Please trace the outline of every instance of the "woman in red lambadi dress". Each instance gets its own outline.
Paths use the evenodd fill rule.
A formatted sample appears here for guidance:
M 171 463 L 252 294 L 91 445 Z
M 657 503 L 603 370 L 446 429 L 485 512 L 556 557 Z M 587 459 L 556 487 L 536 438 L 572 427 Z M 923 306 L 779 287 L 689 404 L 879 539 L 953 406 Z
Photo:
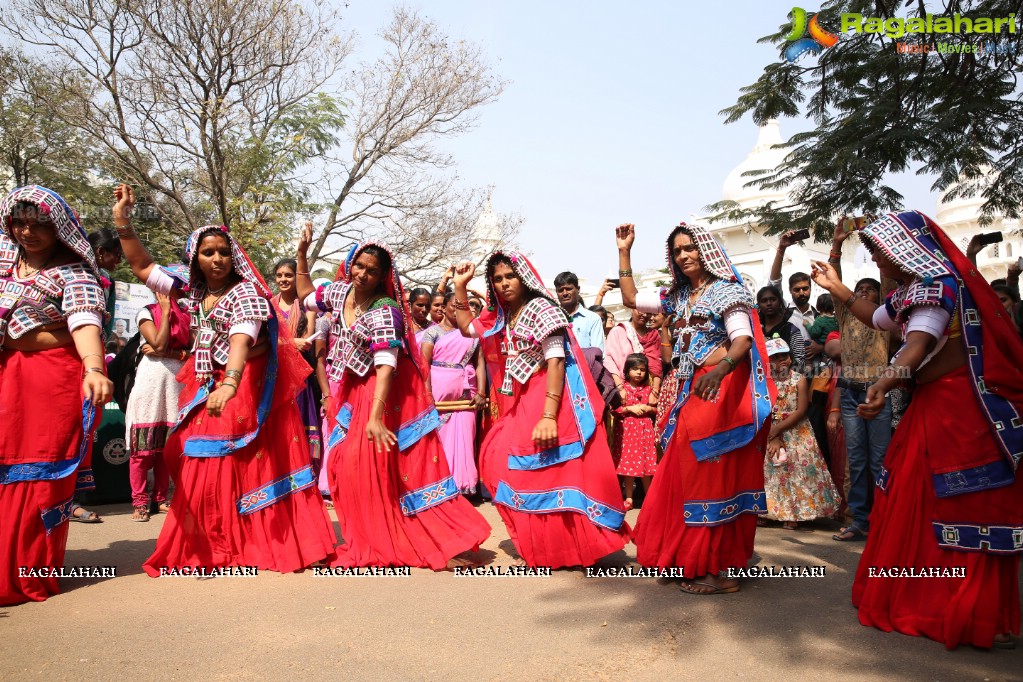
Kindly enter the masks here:
M 331 381 L 341 381 L 327 405 L 328 423 L 328 480 L 344 543 L 338 550 L 336 566 L 408 566 L 438 569 L 472 563 L 460 554 L 477 549 L 490 535 L 490 525 L 458 491 L 437 433 L 441 421 L 423 378 L 429 367 L 423 367 L 410 312 L 389 248 L 382 244 L 367 242 L 353 248 L 333 283 L 314 291 L 305 254 L 312 239 L 311 227 L 304 228 L 298 250 L 298 291 L 307 308 L 333 314 L 329 353 Z
M 164 454 L 177 488 L 154 552 L 142 567 L 154 578 L 164 569 L 248 566 L 281 572 L 294 572 L 333 555 L 335 535 L 315 483 L 302 421 L 295 403 L 310 370 L 273 312 L 269 289 L 238 242 L 221 226 L 206 226 L 193 231 L 185 246 L 191 274 L 188 295 L 181 302 L 189 311 L 194 338 L 192 354 L 177 377 L 184 386 L 179 399 L 178 420 L 164 447 Z M 158 293 L 167 294 L 179 283 L 156 265 L 130 226 L 129 217 L 135 200 L 131 188 L 123 184 L 115 190 L 114 218 L 124 253 L 136 276 Z
M 664 452 L 638 520 L 635 535 L 638 562 L 643 566 L 684 567 L 683 593 L 709 595 L 738 592 L 738 581 L 721 574 L 732 568 L 745 568 L 753 553 L 757 514 L 767 513 L 763 467 L 772 407 L 778 393 L 768 375 L 764 339 L 752 298 L 722 247 L 705 227 L 682 223 L 670 231 L 666 253 L 673 284 L 657 292 L 637 292 L 631 267 L 631 250 L 636 236 L 633 224 L 624 224 L 616 230 L 623 304 L 641 311 L 674 315 L 676 330 L 672 358 L 678 377 L 678 390 L 662 430 L 661 445 Z
M 100 419 L 102 406 L 112 395 L 112 383 L 105 377 L 101 330 L 104 324 L 105 302 L 95 257 L 78 218 L 59 195 L 41 186 L 15 188 L 0 204 L 0 606 L 43 600 L 59 592 L 58 578 L 39 574 L 19 575 L 19 568 L 44 570 L 63 566 L 73 493 L 93 487 L 90 460 L 93 429 Z
M 623 547 L 629 537 L 624 506 L 601 417 L 603 402 L 565 315 L 550 296 L 533 266 L 518 252 L 494 252 L 487 262 L 488 308 L 477 320 L 472 317 L 466 288 L 476 269 L 470 262 L 459 265 L 454 278 L 457 321 L 463 334 L 480 338 L 497 399 L 499 416 L 481 446 L 481 478 L 491 493 L 522 561 L 532 567 L 588 566 Z
M 878 415 L 887 393 L 911 375 L 915 383 L 912 400 L 890 443 L 876 487 L 869 534 L 853 585 L 852 598 L 862 624 L 941 641 L 948 649 L 964 644 L 988 648 L 1014 648 L 1020 629 L 1019 565 L 1023 544 L 1023 478 L 1018 469 L 1023 450 L 1023 374 L 1019 367 L 1023 345 L 995 292 L 939 226 L 919 212 L 909 211 L 882 217 L 861 230 L 861 241 L 871 252 L 882 274 L 900 283 L 880 307 L 852 294 L 828 263 L 814 263 L 813 278 L 864 323 L 883 330 L 901 329 L 905 342 L 891 362 L 891 372 L 870 386 L 858 412 L 866 419 Z

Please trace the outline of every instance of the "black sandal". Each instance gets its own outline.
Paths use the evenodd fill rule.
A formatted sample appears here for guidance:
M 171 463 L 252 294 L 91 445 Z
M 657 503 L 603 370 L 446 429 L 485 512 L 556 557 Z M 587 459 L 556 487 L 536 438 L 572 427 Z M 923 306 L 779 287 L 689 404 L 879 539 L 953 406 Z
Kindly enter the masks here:
M 855 541 L 865 541 L 868 534 L 853 524 L 843 529 L 839 533 L 832 536 L 833 540 L 842 542 Z

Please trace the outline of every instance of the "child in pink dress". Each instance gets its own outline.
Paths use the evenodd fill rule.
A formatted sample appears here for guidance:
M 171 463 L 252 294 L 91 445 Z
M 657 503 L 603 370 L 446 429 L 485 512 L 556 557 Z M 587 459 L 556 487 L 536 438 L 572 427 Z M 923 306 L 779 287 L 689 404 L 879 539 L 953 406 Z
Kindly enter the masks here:
M 648 490 L 656 469 L 657 457 L 655 442 L 654 419 L 657 412 L 656 399 L 651 398 L 652 390 L 647 356 L 642 353 L 634 353 L 627 356 L 623 368 L 624 380 L 622 387 L 624 398 L 622 406 L 614 410 L 616 415 L 614 449 L 618 475 L 624 484 L 625 496 L 624 505 L 626 509 L 632 508 L 635 477 L 643 477 L 644 492 Z

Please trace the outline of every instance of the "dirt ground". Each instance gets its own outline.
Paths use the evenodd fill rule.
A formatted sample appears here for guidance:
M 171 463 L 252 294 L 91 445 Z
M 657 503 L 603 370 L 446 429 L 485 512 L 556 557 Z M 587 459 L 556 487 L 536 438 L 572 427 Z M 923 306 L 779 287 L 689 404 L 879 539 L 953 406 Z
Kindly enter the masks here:
M 141 571 L 165 517 L 156 515 L 150 523 L 131 523 L 129 504 L 94 507 L 105 519 L 101 525 L 72 524 L 66 566 L 117 566 L 117 578 L 61 580 L 63 593 L 44 602 L 0 608 L 0 680 L 262 680 L 274 678 L 416 680 L 459 679 L 599 680 L 732 679 L 779 680 L 1023 680 L 1023 651 L 981 651 L 966 646 L 949 653 L 938 642 L 861 627 L 850 603 L 850 586 L 862 544 L 833 542 L 829 523 L 794 532 L 771 527 L 758 529 L 756 564 L 825 566 L 825 577 L 747 579 L 737 595 L 697 596 L 681 594 L 675 581 L 655 578 L 587 577 L 582 570 L 556 571 L 549 577 L 456 575 L 413 569 L 407 577 L 337 577 L 261 572 L 257 577 L 150 578 Z M 480 507 L 495 530 L 480 554 L 495 567 L 512 565 L 511 544 L 493 507 Z M 632 545 L 602 561 L 604 567 L 628 566 L 636 549 Z

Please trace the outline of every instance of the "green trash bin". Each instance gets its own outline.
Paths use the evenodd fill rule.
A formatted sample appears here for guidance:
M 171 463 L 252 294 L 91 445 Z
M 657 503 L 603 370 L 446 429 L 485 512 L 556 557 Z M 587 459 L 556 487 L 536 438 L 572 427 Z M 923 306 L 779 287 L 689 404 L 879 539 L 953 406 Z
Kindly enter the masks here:
M 102 420 L 95 432 L 92 455 L 92 468 L 94 472 L 96 486 L 95 490 L 81 493 L 78 498 L 83 505 L 131 502 L 131 488 L 129 476 L 129 453 L 126 441 L 125 415 L 116 402 L 111 401 L 104 407 Z

